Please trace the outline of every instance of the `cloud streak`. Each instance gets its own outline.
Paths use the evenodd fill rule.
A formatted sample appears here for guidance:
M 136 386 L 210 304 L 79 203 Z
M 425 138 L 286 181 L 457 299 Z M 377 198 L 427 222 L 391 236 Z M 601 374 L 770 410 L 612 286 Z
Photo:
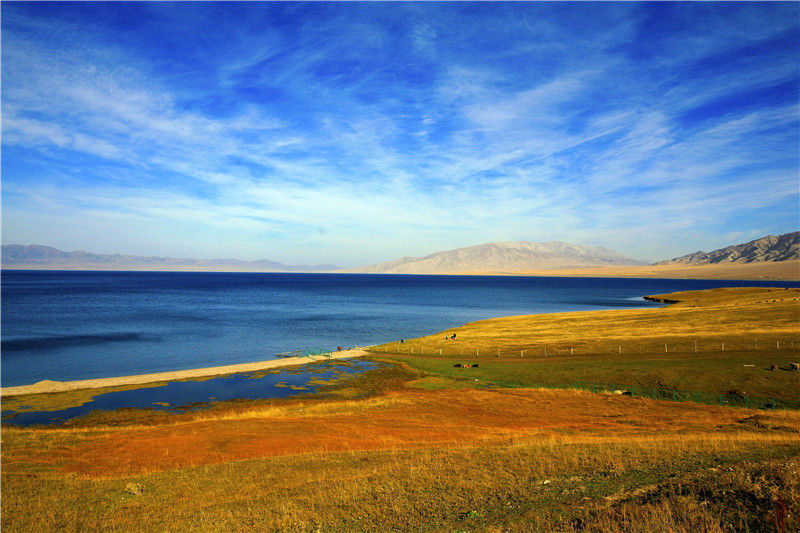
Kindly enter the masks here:
M 795 231 L 798 218 L 798 6 L 794 4 L 601 4 L 493 3 L 415 4 L 283 3 L 211 4 L 102 4 L 87 10 L 80 3 L 42 4 L 3 4 L 3 240 L 105 252 L 275 259 L 287 263 L 337 262 L 346 267 L 496 240 L 562 240 L 608 247 L 639 258 L 655 260 L 728 244 L 729 235 Z

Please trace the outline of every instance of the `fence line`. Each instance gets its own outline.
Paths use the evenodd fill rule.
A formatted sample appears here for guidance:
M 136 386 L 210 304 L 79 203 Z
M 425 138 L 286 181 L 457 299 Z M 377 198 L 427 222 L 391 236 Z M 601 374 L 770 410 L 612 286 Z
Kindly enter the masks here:
M 783 338 L 741 340 L 717 339 L 712 341 L 695 339 L 678 339 L 666 342 L 622 342 L 614 341 L 595 343 L 520 344 L 513 346 L 481 346 L 452 340 L 431 345 L 416 342 L 390 343 L 364 348 L 375 353 L 415 354 L 428 355 L 458 356 L 511 357 L 542 357 L 613 354 L 678 353 L 747 352 L 784 352 L 788 355 L 800 352 L 800 339 Z

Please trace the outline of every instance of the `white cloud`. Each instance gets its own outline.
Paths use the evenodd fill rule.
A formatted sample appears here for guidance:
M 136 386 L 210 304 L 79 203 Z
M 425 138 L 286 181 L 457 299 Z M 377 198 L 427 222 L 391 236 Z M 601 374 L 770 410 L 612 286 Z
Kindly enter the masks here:
M 760 210 L 791 210 L 797 189 L 797 104 L 764 104 L 692 121 L 691 110 L 747 90 L 770 87 L 797 77 L 796 51 L 783 51 L 770 61 L 751 60 L 717 68 L 709 78 L 682 75 L 704 60 L 778 34 L 764 27 L 747 39 L 737 27 L 699 36 L 689 27 L 693 50 L 665 48 L 643 63 L 623 53 L 637 37 L 641 19 L 621 15 L 646 10 L 649 6 L 593 6 L 608 25 L 573 35 L 558 6 L 513 5 L 513 10 L 544 10 L 553 17 L 520 19 L 506 27 L 458 13 L 464 31 L 451 32 L 449 16 L 425 15 L 452 8 L 435 5 L 408 6 L 395 27 L 358 10 L 359 16 L 342 16 L 254 33 L 237 25 L 215 47 L 214 56 L 166 74 L 152 57 L 140 56 L 119 41 L 45 18 L 24 20 L 29 32 L 4 31 L 3 144 L 40 166 L 25 175 L 4 174 L 4 210 L 34 225 L 35 217 L 22 216 L 22 199 L 63 226 L 86 232 L 87 220 L 103 221 L 101 232 L 121 232 L 140 243 L 147 240 L 130 228 L 165 227 L 155 240 L 189 240 L 189 233 L 211 232 L 222 241 L 253 244 L 255 250 L 294 239 L 310 246 L 325 261 L 359 257 L 368 263 L 391 258 L 391 252 L 477 242 L 562 235 L 581 243 L 593 238 L 612 248 L 617 237 L 631 254 L 654 249 L 642 225 L 661 235 L 662 242 L 688 229 L 707 234 L 737 218 L 736 204 L 747 203 L 749 225 Z M 32 234 L 13 223 L 11 235 Z M 46 153 L 57 162 L 48 166 L 39 155 Z M 486 35 L 502 39 L 493 49 Z M 363 8 L 331 5 L 331 11 Z M 306 253 L 297 246 L 292 252 L 298 259 Z M 49 41 L 35 35 L 58 35 Z

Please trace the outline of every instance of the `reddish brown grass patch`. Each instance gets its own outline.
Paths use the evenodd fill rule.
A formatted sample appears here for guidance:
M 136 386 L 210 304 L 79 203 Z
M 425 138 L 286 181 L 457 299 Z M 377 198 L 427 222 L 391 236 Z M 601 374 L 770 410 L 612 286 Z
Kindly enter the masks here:
M 238 413 L 236 417 L 143 428 L 101 428 L 79 432 L 61 431 L 68 443 L 37 450 L 4 450 L 4 468 L 14 469 L 16 464 L 27 463 L 58 465 L 58 469 L 96 478 L 112 478 L 199 465 L 268 457 L 325 452 L 412 448 L 447 443 L 460 444 L 577 437 L 621 437 L 675 434 L 688 431 L 713 432 L 722 427 L 744 427 L 736 422 L 755 414 L 749 411 L 687 403 L 660 402 L 635 398 L 556 390 L 515 389 L 511 390 L 450 390 L 393 392 L 384 397 L 387 401 L 342 402 L 338 409 L 333 405 L 328 413 L 304 414 L 299 406 L 267 413 L 255 411 Z M 51 433 L 57 441 L 58 429 Z

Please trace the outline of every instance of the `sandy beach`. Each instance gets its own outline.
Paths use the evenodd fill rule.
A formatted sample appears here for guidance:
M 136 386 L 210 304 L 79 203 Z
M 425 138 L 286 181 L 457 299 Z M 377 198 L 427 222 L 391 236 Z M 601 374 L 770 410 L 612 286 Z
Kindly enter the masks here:
M 312 356 L 300 358 L 296 357 L 241 364 L 138 375 L 60 382 L 48 380 L 41 381 L 31 385 L 0 388 L 0 396 L 12 396 L 60 392 L 87 389 L 132 385 L 138 385 L 159 382 L 233 374 L 243 372 L 250 372 L 276 368 L 303 365 L 311 362 L 328 360 L 328 356 Z M 357 349 L 332 352 L 332 359 L 354 358 L 369 355 L 366 351 Z

